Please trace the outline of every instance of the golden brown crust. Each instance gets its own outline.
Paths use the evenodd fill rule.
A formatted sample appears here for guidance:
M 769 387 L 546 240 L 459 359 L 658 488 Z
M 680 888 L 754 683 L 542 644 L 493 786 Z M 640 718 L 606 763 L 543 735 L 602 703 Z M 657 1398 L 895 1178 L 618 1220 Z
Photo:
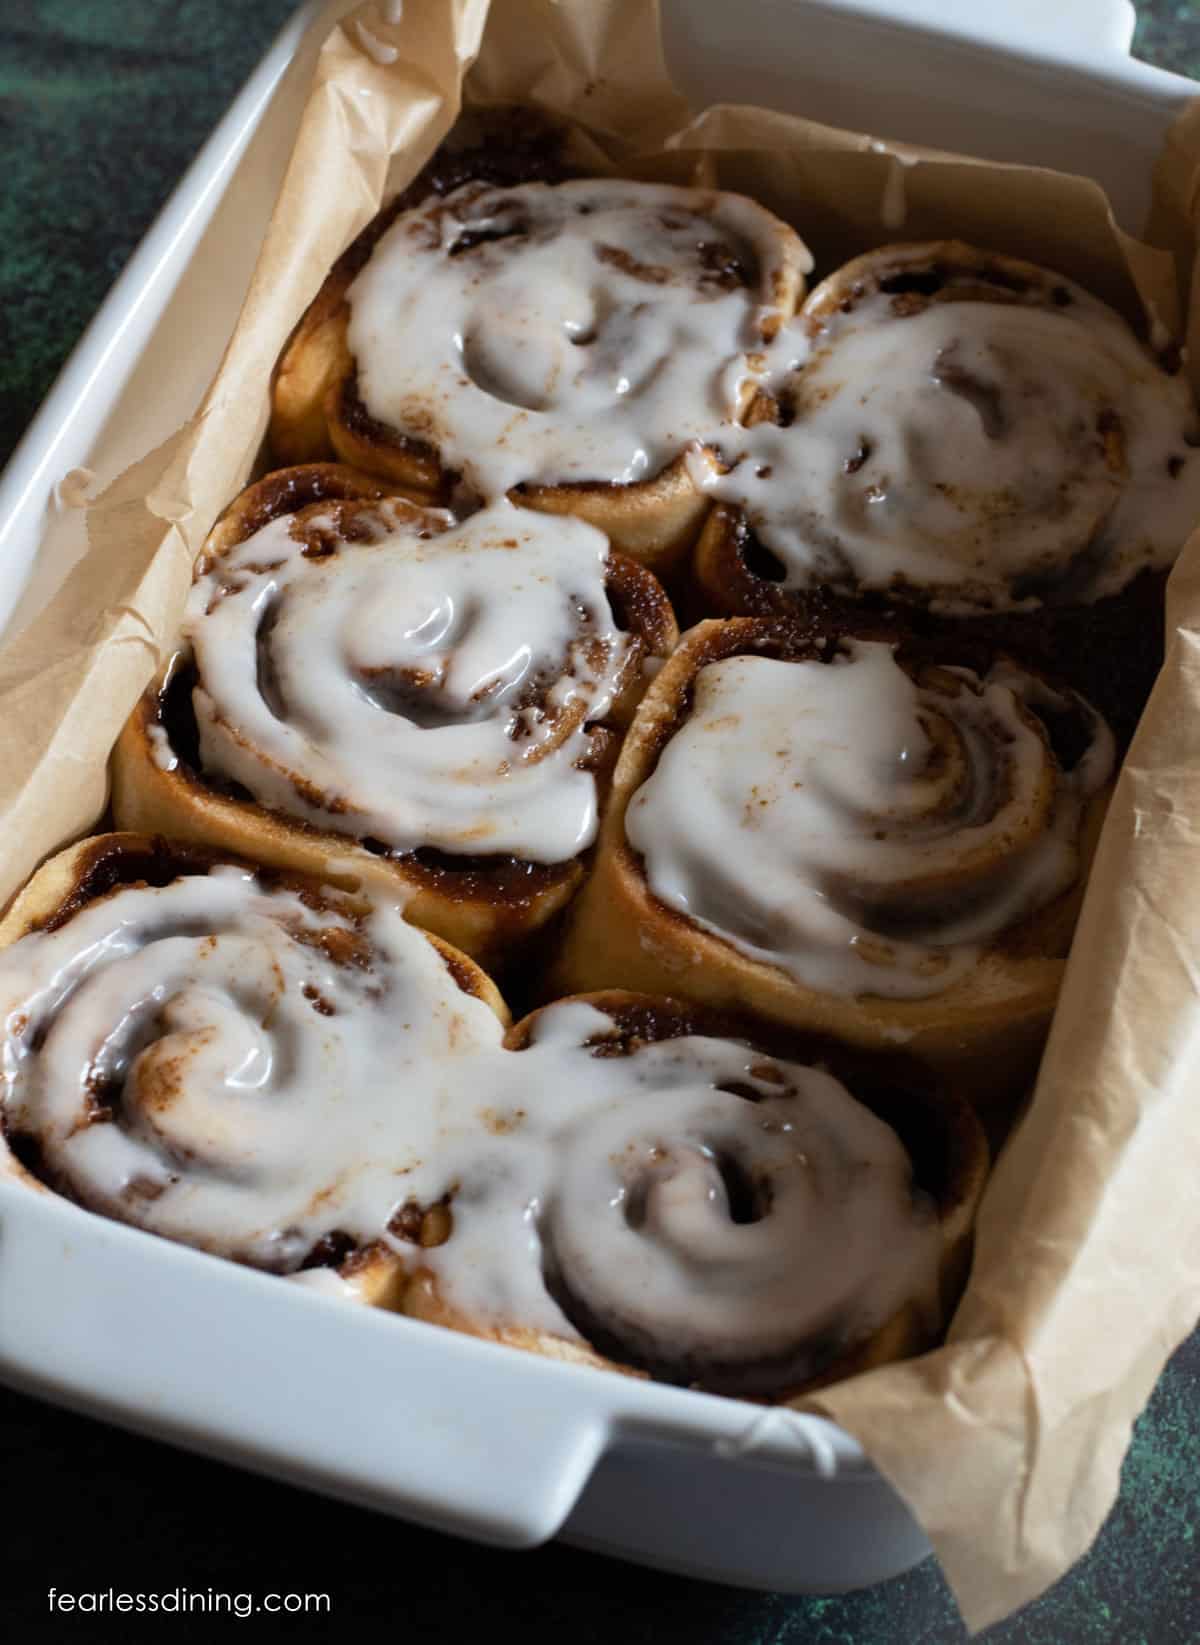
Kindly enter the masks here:
M 392 1250 L 383 1243 L 375 1243 L 354 1251 L 335 1266 L 339 1277 L 346 1285 L 354 1301 L 393 1312 L 400 1311 L 409 1282 L 408 1270 Z
M 780 967 L 759 961 L 657 900 L 647 883 L 641 859 L 625 838 L 625 814 L 631 798 L 654 771 L 659 754 L 689 712 L 692 682 L 704 664 L 744 652 L 793 659 L 823 655 L 819 629 L 781 619 L 740 619 L 703 622 L 689 632 L 646 694 L 618 761 L 592 876 L 576 901 L 551 979 L 555 991 L 565 993 L 615 986 L 678 995 L 717 1009 L 740 1011 L 865 1049 L 900 1047 L 972 1094 L 982 1111 L 1010 1111 L 1035 1071 L 1057 995 L 1086 876 L 1107 804 L 1108 788 L 1089 806 L 1081 843 L 1083 871 L 1071 890 L 991 943 L 972 972 L 931 998 L 911 1000 L 822 994 Z M 878 631 L 861 619 L 836 630 L 874 638 Z
M 457 869 L 437 856 L 395 858 L 375 853 L 359 841 L 274 813 L 251 799 L 224 794 L 185 763 L 167 771 L 157 762 L 151 732 L 161 722 L 160 697 L 150 693 L 141 700 L 117 741 L 112 761 L 112 812 L 120 827 L 164 834 L 271 864 L 282 869 L 324 877 L 337 886 L 403 902 L 405 918 L 477 958 L 510 959 L 520 942 L 566 906 L 583 879 L 584 867 L 580 862 L 549 866 L 504 859 L 501 864 Z
M 669 582 L 676 578 L 710 510 L 710 500 L 694 483 L 685 457 L 678 458 L 652 479 L 630 485 L 593 484 L 521 485 L 509 493 L 513 502 L 540 512 L 575 516 L 603 531 L 615 547 Z
M 358 840 L 267 809 L 245 793 L 211 778 L 200 768 L 186 659 L 175 659 L 137 706 L 118 739 L 112 760 L 113 814 L 120 827 L 171 836 L 403 901 L 405 917 L 476 958 L 512 964 L 524 942 L 567 906 L 587 871 L 582 857 L 560 864 L 540 864 L 513 857 L 459 857 L 431 850 L 392 856 L 376 842 Z M 237 497 L 214 527 L 199 562 L 200 571 L 275 518 L 290 516 L 293 532 L 315 531 L 352 530 L 356 514 L 392 492 L 377 479 L 339 464 L 309 464 L 268 474 Z M 616 621 L 638 641 L 638 657 L 596 738 L 596 777 L 603 796 L 617 751 L 616 730 L 627 725 L 646 686 L 643 659 L 668 656 L 679 636 L 670 603 L 653 573 L 627 557 L 613 553 L 605 578 Z M 427 520 L 431 531 L 444 530 L 447 518 L 409 504 L 415 525 Z M 164 730 L 177 761 L 173 769 L 163 764 L 154 741 Z
M 1070 286 L 1050 270 L 1010 255 L 987 251 L 958 240 L 893 243 L 862 254 L 839 267 L 810 293 L 801 310 L 811 332 L 817 332 L 828 317 L 852 312 L 859 302 L 882 291 L 905 305 L 961 301 L 1063 307 L 1073 302 Z
M 318 347 L 332 357 L 323 368 L 330 373 L 322 407 L 331 446 L 341 461 L 355 464 L 383 476 L 398 492 L 417 498 L 448 502 L 454 487 L 454 476 L 442 468 L 435 450 L 427 442 L 417 439 L 371 417 L 359 396 L 357 370 L 346 339 L 349 316 L 348 304 L 342 303 L 338 327 L 322 332 Z
M 247 487 L 224 509 L 209 534 L 198 562 L 200 567 L 239 546 L 272 520 L 283 516 L 302 517 L 305 510 L 324 504 L 324 512 L 338 518 L 339 505 L 378 501 L 395 495 L 381 478 L 344 464 L 328 462 L 313 462 L 269 472 Z M 414 506 L 406 516 L 419 524 L 421 508 Z

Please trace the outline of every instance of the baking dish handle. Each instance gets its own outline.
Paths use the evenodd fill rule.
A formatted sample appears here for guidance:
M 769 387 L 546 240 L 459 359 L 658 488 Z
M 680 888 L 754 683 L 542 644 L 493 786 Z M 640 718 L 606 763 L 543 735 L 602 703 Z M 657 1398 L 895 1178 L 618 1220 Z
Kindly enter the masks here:
M 94 1216 L 51 1195 L 0 1177 L 0 1381 L 155 1437 L 440 1529 L 509 1547 L 532 1547 L 553 1538 L 573 1511 L 603 1454 L 615 1443 L 641 1440 L 806 1478 L 865 1477 L 871 1472 L 855 1442 L 822 1419 L 560 1364 L 318 1294 Z
M 0 1381 L 60 1404 L 257 1471 L 444 1530 L 503 1546 L 532 1547 L 554 1536 L 572 1510 L 610 1436 L 606 1375 L 594 1373 L 600 1386 L 583 1391 L 553 1363 L 330 1298 L 103 1220 L 22 1184 L 0 1180 Z

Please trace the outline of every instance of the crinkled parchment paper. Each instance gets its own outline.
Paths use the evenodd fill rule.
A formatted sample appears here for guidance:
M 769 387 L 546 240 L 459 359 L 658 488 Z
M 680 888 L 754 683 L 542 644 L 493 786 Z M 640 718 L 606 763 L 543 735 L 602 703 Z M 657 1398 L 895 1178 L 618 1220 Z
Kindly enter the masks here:
M 706 180 L 749 192 L 793 222 L 815 253 L 818 278 L 848 256 L 889 239 L 952 235 L 1058 267 L 1138 319 L 1146 304 L 1169 326 L 1186 325 L 1200 359 L 1200 300 L 1182 316 L 1178 294 L 1189 294 L 1199 112 L 1181 119 L 1160 162 L 1154 237 L 1174 252 L 1150 250 L 1117 230 L 1097 185 L 1048 172 L 905 148 L 898 158 L 871 138 L 748 107 L 716 107 L 690 120 L 662 65 L 654 0 L 410 0 L 360 8 L 330 34 L 240 323 L 197 417 L 113 483 L 88 514 L 90 548 L 45 609 L 0 653 L 0 794 L 5 842 L 0 899 L 9 895 L 44 855 L 95 824 L 105 805 L 105 760 L 119 727 L 173 640 L 193 558 L 214 517 L 250 474 L 264 436 L 270 369 L 292 326 L 334 259 L 390 192 L 410 179 L 451 127 L 463 102 L 532 102 L 574 118 L 615 168 L 637 175 Z M 983 1205 L 973 1277 L 943 1349 L 826 1390 L 808 1402 L 854 1434 L 926 1528 L 969 1624 L 979 1628 L 1037 1595 L 1086 1550 L 1113 1501 L 1131 1425 L 1169 1354 L 1200 1313 L 1200 538 L 1192 541 L 1170 584 L 1167 661 L 1119 780 L 1032 1109 L 1002 1156 Z

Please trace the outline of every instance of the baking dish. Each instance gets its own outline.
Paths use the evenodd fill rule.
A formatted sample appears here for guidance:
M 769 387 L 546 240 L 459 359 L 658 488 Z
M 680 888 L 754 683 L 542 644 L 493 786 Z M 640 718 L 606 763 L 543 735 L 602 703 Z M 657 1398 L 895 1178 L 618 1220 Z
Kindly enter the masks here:
M 58 1202 L 0 1184 L 0 1368 L 13 1383 L 203 1450 L 441 1527 L 512 1545 L 535 1543 L 559 1531 L 596 1547 L 726 1580 L 812 1592 L 869 1582 L 910 1565 L 928 1547 L 908 1513 L 843 1433 L 818 1420 L 542 1364 L 400 1321 L 363 1317 L 97 1220 Z M 1129 227 L 1141 221 L 1151 161 L 1170 117 L 1191 92 L 1187 82 L 1121 60 L 1131 15 L 1126 6 L 1064 6 L 1044 27 L 1031 8 L 1012 8 L 1011 40 L 972 40 L 953 6 L 815 5 L 758 0 L 731 18 L 723 7 L 675 2 L 664 7 L 670 63 L 691 98 L 751 96 L 841 124 L 868 123 L 882 134 L 1093 172 L 1108 187 Z M 214 365 L 242 291 L 224 248 L 222 282 L 206 280 L 223 221 L 264 222 L 302 94 L 303 68 L 281 78 L 308 16 L 303 13 L 280 40 L 199 160 L 73 360 L 5 480 L 2 607 L 19 627 L 44 601 L 80 547 L 81 517 L 67 509 L 42 528 L 52 480 L 79 462 L 108 478 L 187 416 L 203 386 L 155 369 L 172 314 L 185 307 L 211 332 Z M 248 276 L 254 235 L 238 243 Z M 702 1524 L 690 1512 L 699 1494 L 707 1501 Z M 969 111 L 949 94 L 969 84 Z M 1068 70 L 1074 27 L 1079 61 Z M 287 1373 L 303 1361 L 303 1384 Z

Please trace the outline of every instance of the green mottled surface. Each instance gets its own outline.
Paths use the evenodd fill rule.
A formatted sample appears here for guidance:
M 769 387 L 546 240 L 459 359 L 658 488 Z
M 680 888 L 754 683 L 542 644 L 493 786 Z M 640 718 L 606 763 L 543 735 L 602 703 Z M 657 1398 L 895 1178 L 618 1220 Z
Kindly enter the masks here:
M 743 1593 L 656 1575 L 555 1547 L 519 1557 L 482 1550 L 262 1482 L 0 1390 L 0 1503 L 7 1637 L 117 1637 L 107 1625 L 79 1616 L 51 1621 L 45 1610 L 46 1586 L 329 1590 L 337 1634 L 476 1642 L 491 1637 L 501 1619 L 532 1641 L 639 1645 L 663 1639 L 765 1645 L 949 1645 L 966 1637 L 933 1564 L 885 1586 L 837 1599 L 807 1600 Z M 224 106 L 291 9 L 290 0 L 94 0 L 0 1 L 0 461 L 6 456 L 95 308 Z M 1170 1364 L 1133 1436 L 1119 1500 L 1092 1553 L 1047 1597 L 985 1637 L 999 1645 L 1191 1645 L 1200 1638 L 1200 1581 L 1195 1529 L 1200 1519 L 1200 1336 Z M 1137 51 L 1149 60 L 1200 77 L 1200 4 L 1153 0 L 1140 6 Z M 327 1637 L 329 1623 L 288 1622 L 288 1636 Z
M 1156 65 L 1200 79 L 1200 4 L 1195 0 L 1142 0 L 1137 6 L 1138 17 L 1133 47 L 1134 55 Z

